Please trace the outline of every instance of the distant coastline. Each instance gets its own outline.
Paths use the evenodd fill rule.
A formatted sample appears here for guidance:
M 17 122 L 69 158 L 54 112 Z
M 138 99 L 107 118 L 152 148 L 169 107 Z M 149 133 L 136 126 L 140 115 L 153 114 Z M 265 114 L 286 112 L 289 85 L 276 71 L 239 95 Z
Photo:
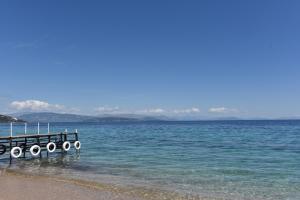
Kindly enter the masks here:
M 37 122 L 46 123 L 95 123 L 132 122 L 181 122 L 179 121 L 188 122 L 192 122 L 215 121 L 281 121 L 300 120 L 300 117 L 293 117 L 271 118 L 249 118 L 227 117 L 220 117 L 216 118 L 204 117 L 192 119 L 178 119 L 165 116 L 150 116 L 130 114 L 118 114 L 114 115 L 110 114 L 106 114 L 97 116 L 84 115 L 63 113 L 45 112 L 34 112 L 30 113 L 15 113 L 7 115 L 0 115 L 0 123 L 19 122 L 24 122 L 33 123 Z
M 19 119 L 15 117 L 5 115 L 1 115 L 0 113 L 0 123 L 16 122 L 26 122 L 24 121 L 25 120 Z

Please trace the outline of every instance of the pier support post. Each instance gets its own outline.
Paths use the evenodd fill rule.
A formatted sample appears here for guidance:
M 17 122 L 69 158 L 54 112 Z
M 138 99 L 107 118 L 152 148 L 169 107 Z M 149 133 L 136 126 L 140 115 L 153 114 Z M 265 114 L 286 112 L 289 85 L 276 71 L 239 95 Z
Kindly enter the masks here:
M 37 140 L 39 146 L 41 149 L 40 138 L 41 137 L 38 137 Z M 42 158 L 42 150 L 40 153 L 40 158 Z
M 63 145 L 63 138 L 62 134 L 64 133 L 60 133 L 60 141 L 61 145 L 60 149 L 61 147 L 61 152 L 63 152 L 62 143 Z
M 48 143 L 50 143 L 51 139 L 50 135 L 49 137 L 48 135 Z M 47 149 L 46 148 L 47 153 L 47 157 L 49 157 L 49 154 Z M 49 123 L 48 122 L 48 124 L 49 124 Z
M 23 154 L 24 159 L 26 157 L 27 143 L 27 137 L 25 137 L 25 146 Z
M 10 124 L 10 137 L 9 141 L 10 145 L 10 155 L 9 153 L 10 157 L 10 165 L 12 162 L 12 158 L 11 154 L 12 146 L 12 134 L 13 136 L 12 131 L 13 133 L 12 126 L 12 121 Z
M 12 146 L 12 139 L 11 137 L 9 143 L 10 141 L 10 155 L 9 153 L 10 157 L 10 165 L 12 162 L 12 158 L 11 154 Z

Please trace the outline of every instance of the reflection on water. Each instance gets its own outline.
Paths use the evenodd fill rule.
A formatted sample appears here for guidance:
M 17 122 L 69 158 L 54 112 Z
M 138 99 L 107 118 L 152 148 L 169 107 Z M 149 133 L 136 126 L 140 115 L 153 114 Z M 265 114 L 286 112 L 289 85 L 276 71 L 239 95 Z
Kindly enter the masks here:
M 30 156 L 24 159 L 13 160 L 13 161 L 10 165 L 9 160 L 9 158 L 2 159 L 1 162 L 1 167 L 4 167 L 14 169 L 19 169 L 23 171 L 31 171 L 35 173 L 39 173 L 39 171 L 48 172 L 46 171 L 52 167 L 56 167 L 58 172 L 60 169 L 69 168 L 74 168 L 72 167 L 80 158 L 80 152 L 75 152 L 70 154 L 64 153 L 59 153 L 51 154 L 50 156 L 46 156 L 46 152 L 43 152 L 44 156 L 35 158 L 31 158 Z

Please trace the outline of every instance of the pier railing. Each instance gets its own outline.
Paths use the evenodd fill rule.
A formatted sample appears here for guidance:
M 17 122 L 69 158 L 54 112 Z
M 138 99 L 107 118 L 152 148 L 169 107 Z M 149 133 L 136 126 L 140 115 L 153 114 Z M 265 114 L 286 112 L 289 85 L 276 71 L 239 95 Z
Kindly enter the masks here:
M 0 156 L 10 152 L 10 163 L 12 160 L 12 158 L 18 158 L 22 157 L 25 158 L 29 151 L 32 157 L 42 157 L 42 151 L 46 151 L 48 156 L 49 154 L 59 150 L 62 152 L 68 152 L 73 144 L 74 149 L 78 151 L 81 147 L 81 144 L 78 138 L 78 132 L 76 128 L 74 132 L 70 132 L 66 129 L 62 132 L 50 132 L 50 123 L 47 124 L 47 133 L 40 132 L 40 123 L 37 123 L 37 129 L 35 133 L 28 132 L 28 128 L 27 123 L 24 123 L 24 132 L 20 134 L 20 124 L 18 124 L 18 134 L 14 134 L 14 124 L 10 122 L 9 127 L 9 134 L 5 135 L 1 134 L 0 139 Z

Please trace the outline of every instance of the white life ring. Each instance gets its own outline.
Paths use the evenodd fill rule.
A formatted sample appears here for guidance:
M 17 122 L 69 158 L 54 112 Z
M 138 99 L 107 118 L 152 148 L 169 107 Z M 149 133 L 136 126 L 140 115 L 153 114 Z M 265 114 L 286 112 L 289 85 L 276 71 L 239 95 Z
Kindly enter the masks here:
M 55 151 L 56 149 L 56 144 L 53 142 L 49 142 L 46 147 L 48 152 L 51 153 Z
M 32 155 L 33 156 L 38 156 L 40 154 L 41 150 L 40 146 L 37 145 L 33 145 L 32 147 L 31 145 L 30 152 Z
M 81 144 L 80 141 L 75 141 L 74 144 L 75 149 L 78 150 L 81 148 Z
M 10 152 L 12 157 L 15 158 L 19 158 L 22 154 L 22 149 L 19 147 L 14 147 L 10 150 L 12 151 Z
M 62 146 L 64 151 L 69 151 L 71 147 L 71 143 L 69 141 L 65 141 L 63 144 L 63 146 Z

